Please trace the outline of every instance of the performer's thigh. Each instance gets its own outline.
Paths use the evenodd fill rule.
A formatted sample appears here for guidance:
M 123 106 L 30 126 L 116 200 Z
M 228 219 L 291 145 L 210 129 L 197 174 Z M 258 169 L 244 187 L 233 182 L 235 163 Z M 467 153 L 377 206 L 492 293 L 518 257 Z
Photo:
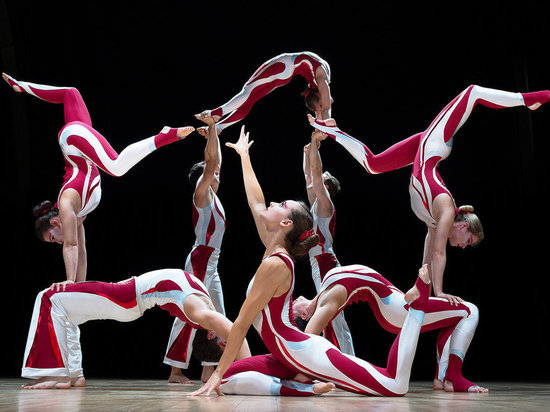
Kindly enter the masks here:
M 288 367 L 280 362 L 271 354 L 266 354 L 264 355 L 258 355 L 236 361 L 232 364 L 225 374 L 223 378 L 228 378 L 236 374 L 248 371 L 252 371 L 259 372 L 263 374 L 283 379 L 293 379 L 299 371 Z

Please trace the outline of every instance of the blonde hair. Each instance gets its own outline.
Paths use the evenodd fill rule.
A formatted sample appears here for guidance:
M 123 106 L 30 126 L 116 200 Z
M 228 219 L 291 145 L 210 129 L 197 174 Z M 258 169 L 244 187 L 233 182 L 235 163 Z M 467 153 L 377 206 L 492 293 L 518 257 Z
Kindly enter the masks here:
M 470 205 L 464 205 L 460 206 L 458 212 L 455 217 L 455 222 L 468 222 L 468 230 L 474 235 L 478 236 L 478 241 L 472 244 L 472 246 L 478 245 L 484 238 L 484 234 L 483 227 L 479 218 L 474 212 L 474 207 Z

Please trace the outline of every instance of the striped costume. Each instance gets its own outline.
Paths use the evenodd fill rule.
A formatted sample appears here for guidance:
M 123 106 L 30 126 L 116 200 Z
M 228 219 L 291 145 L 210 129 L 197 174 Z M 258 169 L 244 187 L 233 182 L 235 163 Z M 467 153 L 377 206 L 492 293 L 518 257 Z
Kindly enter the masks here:
M 386 368 L 377 367 L 356 357 L 344 354 L 323 337 L 303 333 L 295 325 L 292 313 L 292 294 L 294 286 L 294 261 L 285 253 L 276 253 L 290 268 L 292 281 L 288 291 L 277 297 L 273 297 L 255 319 L 254 326 L 271 354 L 255 356 L 234 362 L 224 375 L 220 388 L 225 394 L 256 395 L 283 395 L 310 396 L 315 394 L 312 384 L 298 382 L 293 379 L 300 372 L 309 378 L 334 383 L 340 389 L 366 395 L 397 396 L 404 395 L 408 389 L 411 368 L 424 315 L 423 308 L 429 295 L 429 285 L 424 283 L 419 279 L 416 283 L 422 295 L 410 305 L 407 318 L 390 351 Z M 254 281 L 252 278 L 249 290 Z

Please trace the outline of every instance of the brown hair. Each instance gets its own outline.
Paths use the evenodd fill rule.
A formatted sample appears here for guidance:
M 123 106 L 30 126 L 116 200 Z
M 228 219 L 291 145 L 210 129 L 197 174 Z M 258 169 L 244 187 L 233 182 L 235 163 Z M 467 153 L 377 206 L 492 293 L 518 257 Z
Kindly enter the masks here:
M 340 183 L 337 178 L 332 175 L 327 171 L 326 170 L 323 174 L 323 182 L 326 186 L 330 196 L 333 198 L 338 194 L 341 189 L 341 187 Z
M 287 248 L 294 257 L 298 257 L 305 256 L 312 247 L 316 246 L 319 242 L 320 238 L 317 234 L 313 233 L 301 239 L 300 238 L 302 234 L 313 228 L 313 218 L 311 213 L 306 205 L 303 201 L 298 201 L 299 207 L 291 209 L 288 217 L 293 223 L 293 227 L 286 235 Z
M 51 228 L 50 220 L 58 216 L 59 212 L 57 208 L 53 205 L 51 201 L 45 200 L 38 205 L 33 208 L 33 214 L 35 218 L 35 233 L 40 240 L 43 240 L 43 234 Z
M 484 238 L 484 234 L 483 227 L 479 218 L 474 212 L 474 207 L 470 205 L 464 205 L 459 207 L 459 210 L 455 217 L 455 222 L 468 222 L 468 230 L 474 235 L 478 236 L 478 241 L 471 246 L 477 246 Z
M 203 174 L 205 165 L 205 161 L 201 161 L 193 165 L 190 169 L 188 176 L 188 178 L 192 185 L 195 187 L 199 178 Z
M 310 111 L 315 112 L 315 105 L 319 103 L 320 99 L 320 97 L 318 89 L 314 89 L 307 87 L 302 94 L 306 106 Z
M 193 354 L 199 361 L 208 362 L 218 362 L 222 355 L 223 351 L 218 342 L 221 339 L 217 336 L 212 339 L 208 339 L 207 335 L 208 331 L 201 328 L 196 331 L 195 337 L 193 341 Z

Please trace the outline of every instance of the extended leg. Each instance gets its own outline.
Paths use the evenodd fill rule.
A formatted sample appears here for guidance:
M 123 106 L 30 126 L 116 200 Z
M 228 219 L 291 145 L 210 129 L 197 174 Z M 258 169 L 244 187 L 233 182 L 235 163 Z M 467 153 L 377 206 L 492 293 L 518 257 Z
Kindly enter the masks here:
M 207 111 L 216 119 L 227 116 L 216 124 L 216 128 L 220 131 L 231 125 L 236 123 L 246 117 L 255 103 L 275 89 L 286 84 L 291 80 L 293 72 L 292 62 L 285 55 L 279 58 L 275 58 L 263 64 L 251 77 L 245 84 L 242 90 L 229 101 L 223 105 L 211 111 Z
M 362 142 L 339 129 L 333 119 L 325 120 L 314 119 L 311 115 L 307 115 L 312 126 L 331 137 L 343 146 L 365 169 L 368 173 L 377 174 L 398 169 L 406 166 L 412 164 L 418 149 L 422 134 L 419 133 L 409 137 L 395 144 L 381 153 L 376 155 Z
M 160 147 L 180 140 L 186 136 L 194 130 L 192 127 L 174 128 L 165 127 L 158 135 L 150 137 L 130 145 L 119 154 L 111 147 L 109 143 L 101 134 L 91 127 L 78 123 L 71 123 L 63 128 L 59 137 L 59 142 L 62 149 L 66 155 L 83 156 L 91 161 L 104 171 L 114 176 L 122 176 L 130 169 L 151 153 Z

